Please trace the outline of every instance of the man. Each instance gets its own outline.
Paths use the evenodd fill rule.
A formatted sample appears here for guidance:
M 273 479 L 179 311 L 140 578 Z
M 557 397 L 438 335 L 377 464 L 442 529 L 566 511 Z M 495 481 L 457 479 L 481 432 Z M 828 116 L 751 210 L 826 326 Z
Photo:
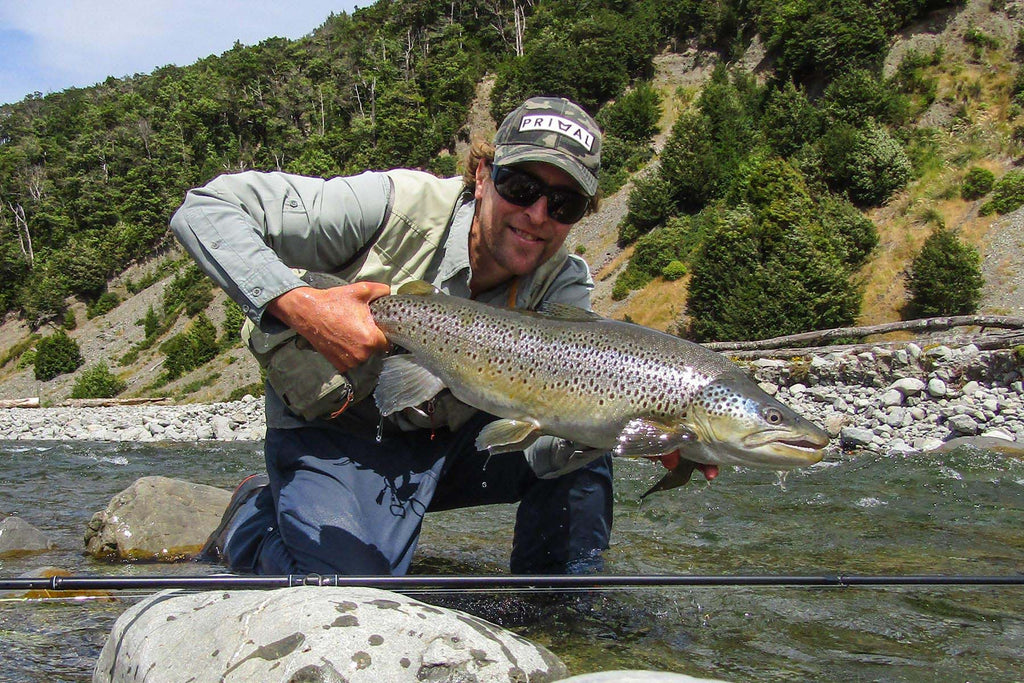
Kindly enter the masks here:
M 222 176 L 191 192 L 170 222 L 175 235 L 204 270 L 240 305 L 254 325 L 250 344 L 268 365 L 266 461 L 268 477 L 243 481 L 211 542 L 232 570 L 261 573 L 403 574 L 410 564 L 425 511 L 520 500 L 510 566 L 517 573 L 560 573 L 598 570 L 611 531 L 611 459 L 606 455 L 583 466 L 572 459 L 573 445 L 558 439 L 541 439 L 524 453 L 488 457 L 474 448 L 475 434 L 493 417 L 469 409 L 449 396 L 383 421 L 370 398 L 379 359 L 389 346 L 367 304 L 407 281 L 424 278 L 446 293 L 498 305 L 532 308 L 549 301 L 588 308 L 593 283 L 584 260 L 566 254 L 563 244 L 573 224 L 596 205 L 601 138 L 597 123 L 576 104 L 560 98 L 532 98 L 508 115 L 497 131 L 493 146 L 475 143 L 463 178 L 442 180 L 424 173 L 400 170 L 324 180 L 284 174 L 251 172 Z M 324 288 L 314 275 L 303 279 L 292 268 L 340 276 L 340 286 Z M 319 363 L 327 368 L 328 382 L 294 379 Z

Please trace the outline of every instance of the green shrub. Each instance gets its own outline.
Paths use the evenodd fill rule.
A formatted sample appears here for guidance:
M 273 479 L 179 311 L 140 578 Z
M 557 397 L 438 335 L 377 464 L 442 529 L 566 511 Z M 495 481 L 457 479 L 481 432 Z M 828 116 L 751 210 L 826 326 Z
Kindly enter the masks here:
M 107 291 L 99 296 L 96 300 L 87 307 L 87 318 L 91 319 L 104 314 L 116 308 L 120 303 L 120 297 L 115 293 Z
M 443 178 L 450 178 L 457 175 L 456 160 L 454 156 L 449 154 L 434 156 L 427 165 L 427 170 L 436 176 Z
M 839 75 L 826 89 L 822 98 L 822 110 L 829 119 L 856 125 L 860 122 L 869 119 L 892 125 L 899 125 L 905 122 L 908 112 L 908 102 L 904 96 L 866 70 L 854 70 Z
M 183 309 L 189 317 L 193 317 L 206 308 L 212 300 L 212 281 L 203 274 L 195 263 L 189 263 L 167 286 L 164 292 L 164 312 L 166 316 L 174 315 Z
M 191 322 L 185 332 L 175 335 L 161 345 L 159 350 L 167 356 L 164 365 L 166 379 L 172 380 L 204 364 L 216 356 L 219 349 L 216 339 L 216 328 L 205 314 L 201 314 Z
M 792 155 L 804 145 L 817 139 L 821 125 L 821 117 L 817 109 L 811 104 L 804 91 L 788 81 L 782 88 L 771 90 L 767 98 L 760 121 L 761 130 L 772 152 L 784 158 Z
M 82 371 L 77 378 L 71 393 L 71 398 L 111 398 L 122 392 L 126 388 L 126 383 L 111 372 L 105 362 L 101 362 Z
M 244 396 L 249 395 L 256 397 L 264 396 L 265 390 L 265 383 L 261 381 L 246 386 L 238 387 L 231 392 L 227 398 L 228 402 L 241 400 Z
M 981 207 L 980 212 L 985 215 L 993 213 L 1005 214 L 1015 210 L 1024 204 L 1024 171 L 1016 170 L 1008 172 L 997 181 L 992 190 L 992 198 Z
M 819 201 L 820 218 L 825 235 L 829 238 L 840 252 L 842 260 L 850 270 L 857 269 L 864 264 L 879 241 L 878 230 L 874 223 L 848 202 L 828 195 Z
M 979 253 L 973 246 L 963 243 L 951 230 L 939 229 L 932 233 L 912 261 L 908 286 L 911 297 L 909 304 L 911 312 L 921 317 L 970 314 L 976 311 L 981 298 L 981 290 L 984 283 L 981 273 Z
M 613 285 L 611 296 L 614 301 L 620 301 L 626 298 L 632 290 L 628 279 L 624 277 L 625 271 L 617 277 L 615 282 Z
M 905 186 L 911 175 L 912 167 L 910 161 L 902 147 L 883 127 L 870 123 L 861 131 L 848 124 L 835 125 L 822 139 L 819 146 L 825 179 L 831 190 L 839 194 L 845 193 L 855 204 L 872 206 L 881 204 L 894 192 Z
M 31 349 L 24 352 L 19 358 L 17 366 L 16 366 L 18 370 L 23 370 L 34 366 L 37 353 L 36 349 Z
M 653 148 L 649 143 L 627 141 L 612 135 L 605 135 L 601 146 L 602 166 L 599 181 L 599 189 L 602 196 L 608 196 L 614 193 L 628 180 L 630 175 L 640 169 L 653 155 Z
M 232 300 L 229 299 L 224 302 L 224 310 L 225 316 L 222 328 L 223 333 L 220 344 L 223 348 L 227 348 L 240 340 L 240 334 L 241 328 L 246 319 L 246 317 L 240 306 Z
M 150 305 L 145 316 L 141 322 L 144 328 L 145 338 L 150 338 L 155 336 L 159 331 L 161 326 L 159 317 L 154 309 L 152 305 Z
M 628 142 L 643 143 L 649 142 L 658 131 L 657 125 L 661 115 L 660 96 L 649 82 L 641 82 L 634 88 L 601 109 L 596 118 L 606 136 L 613 136 Z
M 37 380 L 47 381 L 62 374 L 73 372 L 84 363 L 78 344 L 62 330 L 40 340 L 36 348 L 36 353 L 34 374 Z
M 995 182 L 995 175 L 990 171 L 980 167 L 971 167 L 965 176 L 961 188 L 961 197 L 966 200 L 975 200 L 987 194 L 992 190 Z
M 635 229 L 625 232 L 620 227 L 620 244 L 626 244 L 655 227 L 676 211 L 671 195 L 671 187 L 659 174 L 650 173 L 645 176 L 637 178 L 628 198 L 628 210 L 624 221 Z M 633 239 L 622 239 L 629 236 Z
M 698 111 L 688 110 L 681 115 L 673 126 L 661 156 L 660 175 L 670 186 L 674 203 L 687 212 L 699 212 L 710 202 L 725 195 L 737 178 L 741 166 L 754 147 L 757 133 L 758 106 L 761 94 L 752 76 L 742 71 L 730 72 L 726 67 L 718 65 L 702 91 L 697 103 Z
M 662 275 L 666 280 L 673 281 L 680 279 L 687 274 L 688 270 L 687 266 L 682 262 L 678 260 L 673 260 L 664 267 L 662 271 Z
M 852 325 L 859 309 L 860 295 L 839 255 L 829 242 L 821 239 L 815 204 L 802 198 L 798 184 L 761 207 L 748 204 L 737 210 L 719 213 L 713 224 L 713 229 L 693 258 L 687 310 L 690 320 L 689 334 L 697 340 L 737 340 L 758 339 L 812 330 Z
M 71 331 L 77 328 L 77 319 L 74 313 L 70 308 L 64 312 L 64 317 L 62 325 L 62 328 L 67 331 Z
M 703 216 L 691 217 L 676 217 L 637 240 L 634 252 L 626 268 L 616 279 L 613 289 L 613 300 L 619 292 L 618 300 L 625 297 L 629 291 L 643 287 L 656 277 L 665 276 L 666 269 L 674 262 L 680 264 L 671 268 L 670 273 L 679 275 L 668 279 L 675 279 L 687 273 L 685 264 L 704 237 L 706 221 Z M 678 272 L 680 265 L 683 270 Z
M 23 365 L 26 361 L 26 357 L 30 352 L 32 355 L 32 361 L 27 365 L 34 365 L 34 359 L 35 353 L 32 348 L 40 337 L 36 334 L 30 334 L 29 336 L 15 343 L 0 356 L 0 369 L 14 360 L 18 359 L 18 365 L 19 369 L 23 369 Z

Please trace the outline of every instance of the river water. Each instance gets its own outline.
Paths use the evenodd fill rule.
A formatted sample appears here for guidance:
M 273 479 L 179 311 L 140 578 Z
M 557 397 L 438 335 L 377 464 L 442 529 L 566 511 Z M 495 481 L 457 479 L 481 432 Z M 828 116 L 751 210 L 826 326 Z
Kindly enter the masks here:
M 577 594 L 499 593 L 464 595 L 416 595 L 420 599 L 463 609 L 510 628 L 558 654 L 575 673 L 622 668 L 656 669 L 735 681 L 1024 681 L 1024 585 L 1000 587 L 713 587 L 628 590 Z M 714 485 L 698 483 L 638 501 L 639 496 L 661 473 L 646 462 L 617 461 L 615 527 L 606 572 L 617 574 L 1019 574 L 1024 571 L 1024 461 L 991 452 L 964 448 L 945 455 L 880 456 L 838 453 L 813 468 L 792 472 L 782 483 L 774 473 L 725 469 Z M 217 571 L 204 565 L 111 565 L 83 556 L 83 532 L 91 515 L 140 476 L 158 474 L 229 488 L 262 463 L 258 443 L 150 444 L 0 442 L 0 516 L 17 515 L 51 535 L 59 549 L 38 556 L 0 560 L 0 576 L 12 577 L 49 564 L 81 573 L 113 575 L 191 574 Z M 0 600 L 0 681 L 90 681 L 92 668 L 115 618 L 141 596 L 127 595 L 116 601 L 48 601 Z M 428 515 L 414 573 L 472 574 L 505 572 L 515 508 L 498 506 Z

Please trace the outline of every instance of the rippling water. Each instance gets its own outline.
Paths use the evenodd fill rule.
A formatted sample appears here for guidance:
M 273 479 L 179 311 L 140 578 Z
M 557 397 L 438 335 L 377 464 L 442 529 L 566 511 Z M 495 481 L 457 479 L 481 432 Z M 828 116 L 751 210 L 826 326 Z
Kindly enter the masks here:
M 648 668 L 737 681 L 1024 681 L 1024 586 L 992 587 L 749 588 L 743 587 L 673 588 L 577 594 L 501 593 L 416 597 L 477 613 L 550 648 L 576 673 L 617 668 Z M 726 470 L 714 485 L 699 484 L 652 496 L 641 505 L 636 499 L 661 473 L 648 463 L 617 461 L 616 518 L 607 572 L 619 574 L 726 573 L 832 574 L 1020 574 L 1024 569 L 1024 462 L 987 451 L 961 449 L 949 454 L 900 456 L 847 455 L 789 475 L 782 484 L 773 473 Z M 60 548 L 28 558 L 0 560 L 0 575 L 10 577 L 50 564 L 85 573 L 131 575 L 200 573 L 216 570 L 198 565 L 108 565 L 82 555 L 82 538 L 88 518 L 139 476 L 158 474 L 229 488 L 263 461 L 257 444 L 129 444 L 0 442 L 0 516 L 17 515 L 50 534 Z M 113 621 L 137 596 L 127 596 L 116 602 L 0 601 L 0 679 L 7 681 L 86 681 Z M 505 571 L 514 511 L 511 505 L 429 515 L 414 570 L 419 573 L 489 573 Z

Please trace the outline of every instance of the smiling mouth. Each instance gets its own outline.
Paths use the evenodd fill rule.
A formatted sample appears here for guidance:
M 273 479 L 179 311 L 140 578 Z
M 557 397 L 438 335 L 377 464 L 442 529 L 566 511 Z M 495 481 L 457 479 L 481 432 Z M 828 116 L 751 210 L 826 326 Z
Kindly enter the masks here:
M 541 238 L 538 237 L 525 232 L 514 227 L 510 226 L 510 228 L 514 234 L 515 234 L 521 239 L 531 242 L 542 242 Z

